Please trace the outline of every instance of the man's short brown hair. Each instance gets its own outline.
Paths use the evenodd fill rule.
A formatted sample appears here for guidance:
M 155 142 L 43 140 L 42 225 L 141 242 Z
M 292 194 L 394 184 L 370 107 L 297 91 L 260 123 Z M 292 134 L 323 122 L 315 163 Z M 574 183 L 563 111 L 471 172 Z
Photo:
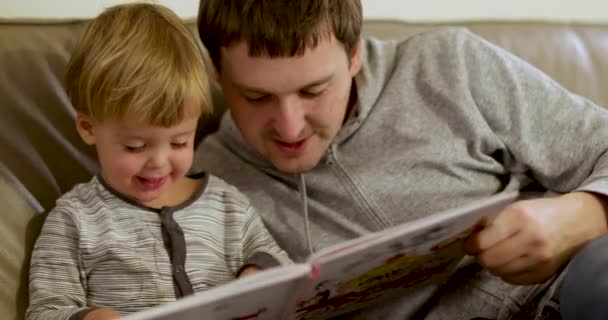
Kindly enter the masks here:
M 351 51 L 356 47 L 360 37 L 362 22 L 362 9 L 360 0 L 201 0 L 198 17 L 198 29 L 201 40 L 205 46 L 216 69 L 220 71 L 220 49 L 244 40 L 249 46 L 251 56 L 267 55 L 271 57 L 284 57 L 300 55 L 304 53 L 307 48 L 316 46 L 321 39 L 333 36 L 342 43 L 350 58 Z

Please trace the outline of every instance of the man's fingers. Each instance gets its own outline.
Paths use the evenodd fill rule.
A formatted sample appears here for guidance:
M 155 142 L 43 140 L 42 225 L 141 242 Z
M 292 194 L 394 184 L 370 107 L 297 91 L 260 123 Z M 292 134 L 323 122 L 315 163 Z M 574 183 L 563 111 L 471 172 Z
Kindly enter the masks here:
M 511 263 L 519 260 L 526 255 L 526 251 L 522 249 L 527 247 L 528 243 L 523 232 L 519 232 L 508 238 L 503 240 L 492 247 L 484 251 L 477 255 L 477 260 L 479 264 L 488 269 L 497 269 L 505 267 Z M 509 267 L 506 269 L 510 269 L 513 267 Z
M 500 213 L 496 219 L 480 231 L 474 233 L 465 241 L 465 249 L 468 254 L 475 255 L 479 254 L 481 252 L 485 251 L 517 233 L 521 226 L 514 217 L 513 210 L 508 207 L 501 213 Z
M 493 275 L 504 278 L 507 277 L 515 277 L 531 271 L 534 267 L 531 265 L 530 256 L 524 255 L 510 261 L 500 266 L 494 268 L 488 269 Z

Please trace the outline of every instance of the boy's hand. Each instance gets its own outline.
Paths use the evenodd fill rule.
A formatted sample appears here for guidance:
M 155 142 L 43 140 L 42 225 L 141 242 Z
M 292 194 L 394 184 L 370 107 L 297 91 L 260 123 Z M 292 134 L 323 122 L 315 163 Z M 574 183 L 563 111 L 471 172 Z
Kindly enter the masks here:
M 241 278 L 247 276 L 252 275 L 261 271 L 261 269 L 255 266 L 247 266 L 246 268 L 241 271 L 238 277 L 239 278 Z
M 116 320 L 121 318 L 121 317 L 120 313 L 112 309 L 108 308 L 100 308 L 94 310 L 90 312 L 85 316 L 83 320 Z

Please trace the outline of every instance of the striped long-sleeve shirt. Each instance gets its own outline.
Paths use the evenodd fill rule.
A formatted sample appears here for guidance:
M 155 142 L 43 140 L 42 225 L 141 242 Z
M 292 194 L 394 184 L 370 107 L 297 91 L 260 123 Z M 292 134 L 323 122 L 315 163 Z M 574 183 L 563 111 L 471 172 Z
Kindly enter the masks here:
M 179 206 L 154 209 L 145 207 L 120 196 L 96 176 L 88 183 L 78 185 L 61 197 L 47 217 L 33 252 L 30 269 L 30 304 L 25 318 L 30 320 L 78 319 L 93 307 L 108 307 L 125 314 L 131 313 L 174 300 L 181 295 L 200 291 L 232 280 L 243 265 L 261 255 L 271 256 L 281 262 L 289 262 L 288 257 L 275 243 L 246 197 L 235 188 L 215 176 L 206 176 L 204 186 L 187 202 Z

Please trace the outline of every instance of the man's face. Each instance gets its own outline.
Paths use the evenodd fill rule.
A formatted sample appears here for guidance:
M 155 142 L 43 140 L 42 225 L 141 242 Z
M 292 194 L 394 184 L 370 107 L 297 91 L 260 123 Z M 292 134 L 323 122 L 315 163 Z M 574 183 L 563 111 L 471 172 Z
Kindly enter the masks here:
M 247 142 L 271 162 L 278 169 L 285 172 L 302 172 L 314 168 L 342 126 L 347 108 L 353 76 L 360 70 L 360 46 L 356 48 L 349 57 L 341 44 L 332 38 L 320 41 L 315 48 L 309 49 L 301 56 L 271 58 L 267 56 L 250 57 L 248 44 L 241 42 L 222 49 L 219 80 L 235 122 Z

